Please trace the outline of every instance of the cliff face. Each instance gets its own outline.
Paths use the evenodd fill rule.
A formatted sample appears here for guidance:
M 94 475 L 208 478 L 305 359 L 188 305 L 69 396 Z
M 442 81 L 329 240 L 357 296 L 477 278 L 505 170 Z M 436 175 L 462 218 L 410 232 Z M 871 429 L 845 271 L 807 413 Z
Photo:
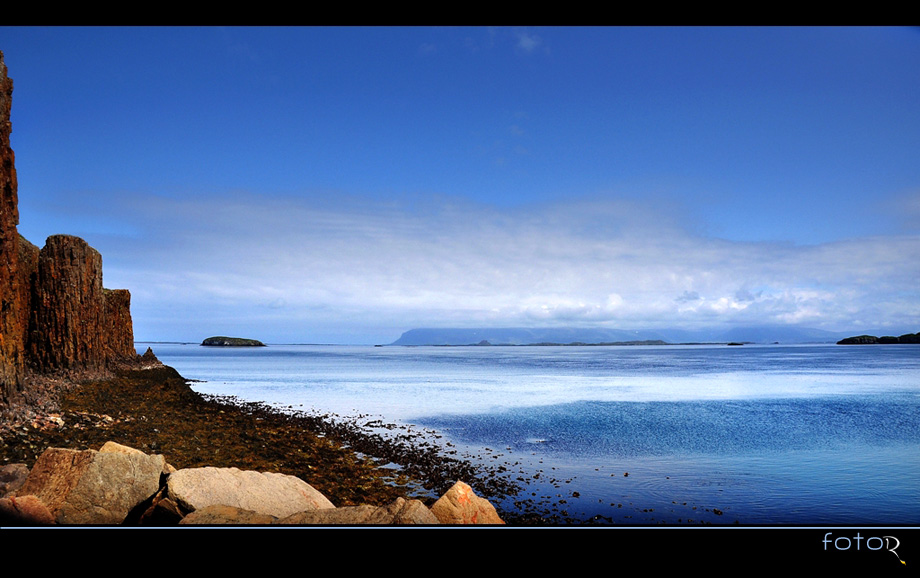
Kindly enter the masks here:
M 24 291 L 18 274 L 19 240 L 17 228 L 19 219 L 16 175 L 13 152 L 10 145 L 11 124 L 10 118 L 13 84 L 7 75 L 7 69 L 0 52 L 0 404 L 9 403 L 18 397 L 25 362 L 24 351 L 25 335 L 22 323 L 23 315 L 27 315 L 21 308 L 21 297 Z
M 130 291 L 123 289 L 114 290 L 103 289 L 104 302 L 103 315 L 103 330 L 106 364 L 126 360 L 135 359 L 137 355 L 134 343 L 133 324 L 130 312 Z
M 28 375 L 35 373 L 78 372 L 86 370 L 105 370 L 119 363 L 136 360 L 130 311 L 130 293 L 125 290 L 106 290 L 102 284 L 102 256 L 82 239 L 67 235 L 56 235 L 48 238 L 42 250 L 19 235 L 18 192 L 13 150 L 10 145 L 12 85 L 0 51 L 0 410 L 15 406 L 27 387 Z
M 55 369 L 103 369 L 109 360 L 107 339 L 110 332 L 105 314 L 106 300 L 102 284 L 102 256 L 79 237 L 56 235 L 49 238 L 39 254 L 37 277 L 33 293 L 32 312 L 29 336 L 30 359 L 38 368 Z

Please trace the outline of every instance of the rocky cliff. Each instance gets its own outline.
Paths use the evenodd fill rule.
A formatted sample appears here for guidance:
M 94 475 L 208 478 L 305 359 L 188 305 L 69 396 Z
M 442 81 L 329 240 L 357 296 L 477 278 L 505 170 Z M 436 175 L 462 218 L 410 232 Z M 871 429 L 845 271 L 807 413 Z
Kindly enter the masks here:
M 48 238 L 44 247 L 40 249 L 19 235 L 18 191 L 13 150 L 10 144 L 11 125 L 10 118 L 13 85 L 0 51 L 0 414 L 21 402 L 31 375 L 105 370 L 123 362 L 136 360 L 130 311 L 130 293 L 125 290 L 106 290 L 102 284 L 102 256 L 82 239 L 67 235 L 55 235 Z
M 27 313 L 23 313 L 21 301 L 24 292 L 18 271 L 19 253 L 17 180 L 13 153 L 10 143 L 11 126 L 10 118 L 13 84 L 7 75 L 7 69 L 0 52 L 0 406 L 7 404 L 16 398 L 21 390 L 21 381 L 25 363 L 25 333 L 22 321 Z

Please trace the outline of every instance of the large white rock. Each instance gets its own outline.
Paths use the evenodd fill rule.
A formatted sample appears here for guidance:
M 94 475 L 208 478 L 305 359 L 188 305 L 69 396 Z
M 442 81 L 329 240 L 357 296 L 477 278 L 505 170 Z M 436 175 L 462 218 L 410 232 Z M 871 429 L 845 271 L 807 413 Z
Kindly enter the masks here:
M 231 468 L 202 467 L 181 469 L 169 475 L 167 483 L 168 496 L 184 510 L 190 512 L 213 505 L 224 505 L 282 518 L 301 511 L 335 507 L 332 503 L 316 489 L 297 477 L 278 473 L 247 471 Z

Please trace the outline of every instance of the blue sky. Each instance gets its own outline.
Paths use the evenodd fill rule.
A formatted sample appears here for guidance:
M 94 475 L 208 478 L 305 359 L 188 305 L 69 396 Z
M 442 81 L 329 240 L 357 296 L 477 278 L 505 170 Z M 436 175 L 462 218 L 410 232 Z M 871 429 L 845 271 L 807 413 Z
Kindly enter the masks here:
M 137 340 L 198 340 L 213 334 L 239 335 L 274 342 L 388 343 L 412 327 L 585 326 L 627 329 L 781 324 L 845 331 L 920 331 L 920 31 L 910 28 L 36 28 L 0 27 L 0 47 L 14 82 L 12 139 L 19 179 L 20 233 L 37 245 L 56 232 L 80 235 L 103 254 L 106 287 L 130 289 Z

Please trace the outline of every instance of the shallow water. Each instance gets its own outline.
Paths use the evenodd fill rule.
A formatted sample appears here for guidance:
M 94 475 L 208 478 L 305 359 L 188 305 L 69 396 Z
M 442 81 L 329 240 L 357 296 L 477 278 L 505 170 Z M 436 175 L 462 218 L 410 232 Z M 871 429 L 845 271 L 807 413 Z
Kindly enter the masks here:
M 207 381 L 194 386 L 198 391 L 341 415 L 372 414 L 386 421 L 415 424 L 436 430 L 473 459 L 507 464 L 509 476 L 528 483 L 519 507 L 555 512 L 566 518 L 621 524 L 841 524 L 919 524 L 920 516 L 920 368 L 920 346 L 816 346 L 436 347 L 291 346 L 223 349 L 186 345 L 152 344 L 159 358 L 188 378 Z

